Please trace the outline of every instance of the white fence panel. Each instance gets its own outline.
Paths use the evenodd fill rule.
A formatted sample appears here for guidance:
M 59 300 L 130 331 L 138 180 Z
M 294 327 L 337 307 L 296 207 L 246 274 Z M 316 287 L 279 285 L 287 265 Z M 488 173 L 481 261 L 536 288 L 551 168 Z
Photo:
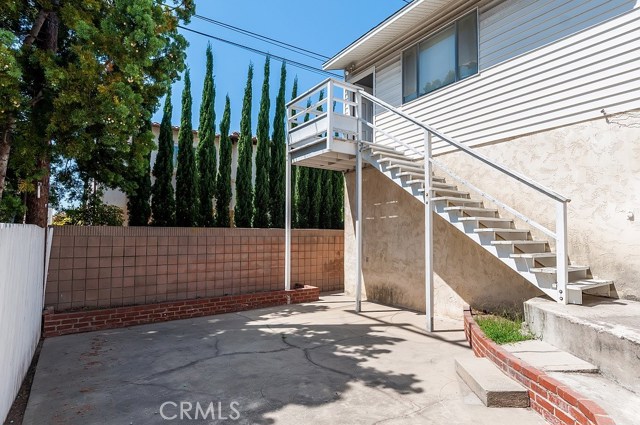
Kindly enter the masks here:
M 41 327 L 41 317 L 43 306 L 43 288 L 45 264 L 45 229 L 31 225 L 13 225 L 0 223 L 0 423 L 4 421 L 28 369 L 40 337 Z

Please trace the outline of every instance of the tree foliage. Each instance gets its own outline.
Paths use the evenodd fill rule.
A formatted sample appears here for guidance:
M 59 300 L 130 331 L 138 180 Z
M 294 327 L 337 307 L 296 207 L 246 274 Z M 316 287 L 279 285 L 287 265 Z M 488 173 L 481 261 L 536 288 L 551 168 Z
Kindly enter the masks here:
M 38 1 L 7 0 L 3 3 L 0 24 L 4 42 L 7 31 L 13 35 L 12 44 L 2 43 L 0 61 L 13 56 L 11 78 L 15 81 L 20 75 L 20 94 L 24 99 L 19 112 L 8 111 L 5 119 L 13 124 L 1 126 L 3 145 L 13 146 L 12 152 L 24 158 L 11 163 L 30 165 L 15 172 L 15 181 L 23 180 L 28 209 L 27 221 L 41 225 L 46 223 L 51 163 L 61 165 L 72 162 L 78 171 L 109 187 L 120 187 L 126 192 L 135 184 L 129 181 L 126 171 L 131 157 L 129 139 L 138 129 L 141 122 L 149 119 L 168 83 L 173 82 L 184 68 L 186 41 L 178 32 L 178 22 L 188 21 L 194 10 L 194 0 L 102 0 L 80 1 L 48 0 Z M 5 175 L 3 156 L 4 150 L 0 149 L 0 177 Z M 35 189 L 39 185 L 41 189 L 39 198 Z M 152 150 L 151 142 L 144 149 Z
M 290 193 L 292 205 L 292 211 L 291 218 L 293 226 L 298 226 L 297 192 L 298 166 L 291 166 L 291 184 Z M 298 80 L 297 75 L 294 78 L 291 96 L 291 100 L 294 100 L 298 95 Z M 286 142 L 285 144 L 285 167 L 286 165 Z M 296 111 L 294 109 L 291 115 L 295 115 Z M 285 114 L 286 116 L 286 109 Z
M 67 209 L 56 215 L 53 220 L 54 225 L 96 226 L 122 226 L 124 222 L 124 215 L 122 209 L 116 206 L 105 204 L 102 199 L 103 197 L 103 188 L 91 181 L 87 180 L 84 188 L 81 205 L 77 208 L 73 208 Z
M 198 192 L 198 180 L 193 143 L 192 114 L 192 101 L 190 85 L 190 74 L 188 69 L 185 74 L 183 94 L 182 95 L 182 107 L 181 122 L 178 139 L 178 156 L 176 178 L 176 224 L 180 227 L 192 227 L 198 225 L 199 221 Z
M 236 178 L 236 201 L 234 215 L 235 226 L 248 228 L 252 226 L 253 218 L 253 201 L 252 170 L 253 148 L 251 122 L 252 87 L 253 71 L 253 64 L 250 64 L 248 70 L 247 81 L 244 94 L 240 127 L 240 136 L 238 144 L 238 160 Z
M 230 119 L 230 100 L 227 94 L 222 120 L 220 124 L 220 143 L 219 141 L 220 157 L 218 171 L 216 182 L 216 225 L 219 227 L 230 227 L 230 204 L 232 196 L 231 179 L 232 151 L 232 144 L 229 137 Z
M 264 75 L 257 126 L 257 143 L 255 165 L 256 170 L 254 203 L 255 207 L 253 226 L 257 228 L 266 228 L 270 226 L 270 178 L 273 182 L 274 175 L 269 175 L 270 171 L 271 143 L 269 139 L 269 111 L 270 107 L 269 88 L 270 64 L 270 59 L 268 56 L 265 61 L 264 70 Z
M 160 129 L 158 143 L 158 150 L 153 169 L 153 175 L 155 179 L 152 189 L 152 198 L 151 202 L 152 220 L 153 225 L 166 227 L 175 225 L 175 197 L 173 183 L 173 160 L 174 148 L 173 131 L 171 123 L 172 111 L 171 92 L 170 87 L 167 92 Z
M 280 76 L 280 85 L 276 101 L 273 128 L 271 159 L 270 207 L 272 223 L 272 227 L 282 228 L 285 227 L 286 176 L 286 134 L 285 130 L 286 110 L 285 90 L 286 82 L 286 66 L 283 61 Z M 294 88 L 297 92 L 297 79 L 294 83 Z
M 215 189 L 216 170 L 217 166 L 216 162 L 215 131 L 215 111 L 214 107 L 215 99 L 215 87 L 213 77 L 213 54 L 209 43 L 206 52 L 206 69 L 200 114 L 199 135 L 200 139 L 198 149 L 199 193 L 200 218 L 202 226 L 210 227 L 214 225 L 213 200 Z

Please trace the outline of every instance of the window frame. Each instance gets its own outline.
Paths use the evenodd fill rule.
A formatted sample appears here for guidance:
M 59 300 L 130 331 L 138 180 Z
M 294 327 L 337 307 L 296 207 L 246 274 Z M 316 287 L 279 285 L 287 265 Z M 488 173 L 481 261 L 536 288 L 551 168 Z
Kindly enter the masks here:
M 480 56 L 480 31 L 479 12 L 477 7 L 474 9 L 460 15 L 456 18 L 440 26 L 409 46 L 401 50 L 400 54 L 401 84 L 401 93 L 402 105 L 410 103 L 420 98 L 436 92 L 478 75 L 480 72 L 480 66 L 479 62 Z M 455 29 L 455 38 L 454 42 L 455 48 L 455 72 L 456 80 L 451 83 L 442 86 L 438 88 L 423 94 L 419 94 L 420 91 L 418 82 L 419 70 L 419 45 L 428 39 L 447 29 L 453 25 Z M 475 13 L 476 21 L 476 39 L 477 69 L 476 73 L 461 79 L 458 78 L 459 69 L 458 28 L 458 22 Z M 416 59 L 415 70 L 415 76 L 416 84 L 415 97 L 405 101 L 404 89 L 405 85 L 405 76 L 404 53 L 412 49 L 415 50 Z

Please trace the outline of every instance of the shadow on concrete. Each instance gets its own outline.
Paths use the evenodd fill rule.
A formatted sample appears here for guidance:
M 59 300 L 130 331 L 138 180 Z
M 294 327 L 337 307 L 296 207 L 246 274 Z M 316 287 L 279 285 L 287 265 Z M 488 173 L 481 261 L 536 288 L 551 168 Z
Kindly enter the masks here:
M 415 353 L 405 352 L 401 347 L 416 336 L 429 338 L 463 347 L 463 340 L 423 332 L 409 322 L 392 323 L 393 318 L 402 311 L 388 309 L 359 315 L 323 303 L 293 306 L 148 325 L 118 330 L 47 339 L 24 424 L 48 423 L 83 424 L 103 423 L 107 414 L 111 423 L 166 423 L 159 413 L 162 404 L 166 402 L 208 405 L 213 402 L 217 413 L 227 417 L 231 414 L 230 403 L 235 401 L 241 418 L 234 423 L 275 424 L 275 417 L 288 417 L 290 423 L 313 423 L 312 418 L 289 417 L 289 413 L 321 406 L 341 412 L 345 394 L 363 387 L 373 389 L 362 396 L 371 398 L 372 410 L 377 405 L 402 404 L 397 396 L 422 393 L 421 380 L 404 362 L 415 361 Z M 179 411 L 169 404 L 163 412 L 172 416 Z M 209 420 L 192 420 L 188 423 L 217 423 Z

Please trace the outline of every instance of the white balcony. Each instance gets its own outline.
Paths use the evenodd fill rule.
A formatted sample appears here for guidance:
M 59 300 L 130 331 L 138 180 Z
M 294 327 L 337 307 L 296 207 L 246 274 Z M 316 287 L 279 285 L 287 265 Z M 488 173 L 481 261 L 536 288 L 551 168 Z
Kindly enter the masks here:
M 291 156 L 292 165 L 341 171 L 354 170 L 357 144 L 361 130 L 356 109 L 357 89 L 351 85 L 330 79 L 319 84 L 290 102 L 287 106 L 288 151 Z

